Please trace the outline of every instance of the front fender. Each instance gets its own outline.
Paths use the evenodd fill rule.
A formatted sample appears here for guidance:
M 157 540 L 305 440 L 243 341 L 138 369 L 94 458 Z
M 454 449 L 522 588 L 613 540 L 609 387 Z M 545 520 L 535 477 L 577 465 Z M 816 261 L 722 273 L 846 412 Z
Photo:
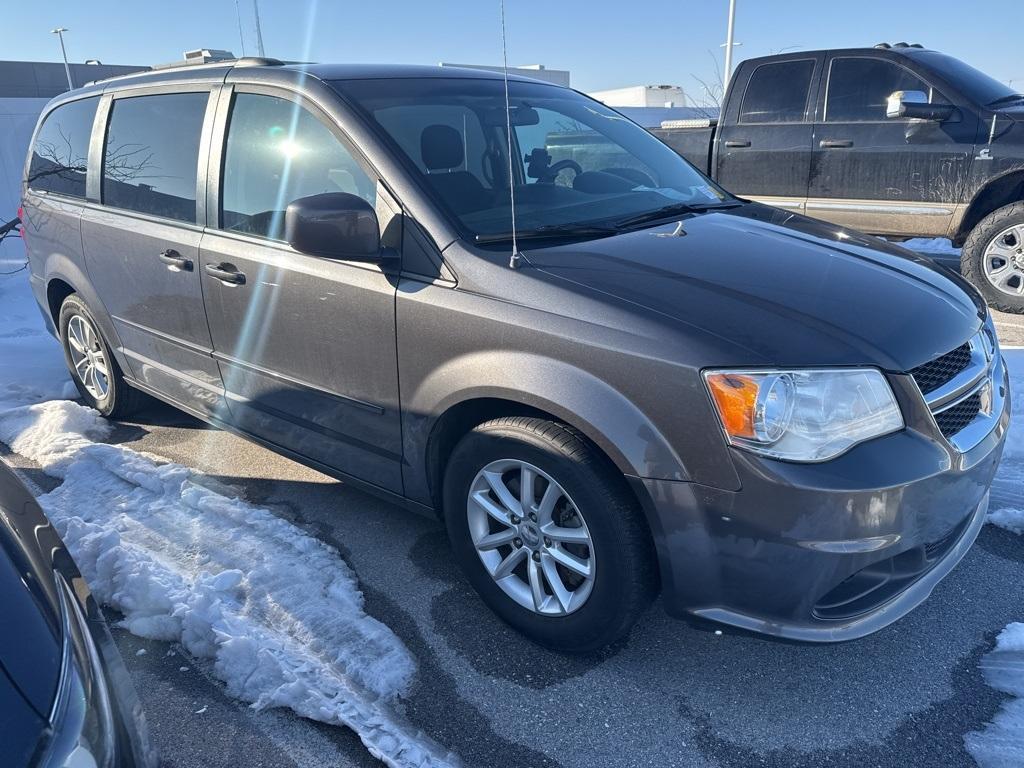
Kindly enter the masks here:
M 411 472 L 406 483 L 406 495 L 430 504 L 430 491 L 425 464 L 430 436 L 441 418 L 450 409 L 467 401 L 484 398 L 504 400 L 544 411 L 580 431 L 600 448 L 623 474 L 669 480 L 690 480 L 680 457 L 660 431 L 637 406 L 606 382 L 587 372 L 559 360 L 522 352 L 493 350 L 472 353 L 451 359 L 431 372 L 403 401 L 405 456 L 419 458 L 415 463 L 422 472 Z M 453 390 L 452 383 L 458 381 L 459 387 Z

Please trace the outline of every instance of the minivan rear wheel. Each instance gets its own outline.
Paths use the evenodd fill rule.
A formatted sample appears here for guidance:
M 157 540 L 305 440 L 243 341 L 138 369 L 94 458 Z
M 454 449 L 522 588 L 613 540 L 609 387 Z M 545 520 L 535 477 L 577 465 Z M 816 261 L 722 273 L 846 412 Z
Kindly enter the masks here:
M 83 401 L 106 417 L 117 418 L 127 416 L 137 407 L 141 394 L 127 384 L 121 371 L 86 304 L 75 294 L 71 294 L 64 301 L 60 309 L 58 327 L 68 369 Z
M 657 585 L 652 543 L 638 505 L 615 467 L 581 436 L 563 424 L 533 417 L 504 417 L 477 426 L 457 444 L 447 464 L 444 483 L 445 519 L 456 561 L 486 603 L 502 619 L 541 645 L 562 651 L 585 652 L 604 647 L 624 636 L 650 601 Z

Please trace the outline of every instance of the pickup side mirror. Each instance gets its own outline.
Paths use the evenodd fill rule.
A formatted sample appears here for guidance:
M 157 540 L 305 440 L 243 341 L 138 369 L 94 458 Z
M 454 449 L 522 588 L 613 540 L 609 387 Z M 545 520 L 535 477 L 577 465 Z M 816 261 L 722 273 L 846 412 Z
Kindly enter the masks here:
M 368 202 L 357 196 L 348 193 L 332 192 L 300 198 L 287 205 L 285 217 L 285 240 L 299 252 L 333 259 L 366 262 L 376 262 L 382 260 L 379 225 L 375 212 Z
M 937 104 L 929 104 L 928 95 L 922 91 L 895 91 L 888 98 L 887 102 L 886 117 L 892 119 L 907 118 L 940 121 L 948 119 L 953 113 L 954 109 L 953 105 Z

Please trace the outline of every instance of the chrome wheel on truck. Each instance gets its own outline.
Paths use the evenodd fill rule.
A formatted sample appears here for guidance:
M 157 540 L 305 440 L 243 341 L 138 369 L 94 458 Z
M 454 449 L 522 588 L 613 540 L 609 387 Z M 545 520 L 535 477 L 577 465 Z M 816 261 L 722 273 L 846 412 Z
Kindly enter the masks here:
M 469 530 L 482 563 L 497 585 L 518 604 L 539 614 L 554 615 L 570 614 L 585 604 L 592 591 L 596 565 L 590 532 L 577 506 L 557 482 L 536 466 L 521 460 L 501 459 L 490 463 L 478 472 L 469 489 L 467 507 Z
M 998 290 L 1016 298 L 1024 297 L 1024 224 L 1016 224 L 1005 229 L 989 241 L 984 253 L 984 273 L 989 283 Z
M 980 221 L 971 232 L 964 244 L 961 254 L 961 272 L 983 295 L 990 307 L 1006 312 L 1024 313 L 1024 200 L 999 208 Z

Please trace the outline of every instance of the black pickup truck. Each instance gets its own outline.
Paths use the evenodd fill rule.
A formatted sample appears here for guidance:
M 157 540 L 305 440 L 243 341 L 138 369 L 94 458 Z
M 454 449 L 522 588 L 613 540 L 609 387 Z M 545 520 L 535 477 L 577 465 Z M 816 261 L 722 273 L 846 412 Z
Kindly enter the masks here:
M 728 190 L 742 196 L 877 235 L 896 238 L 946 237 L 962 248 L 959 267 L 996 309 L 1024 313 L 1024 95 L 948 55 L 904 43 L 867 48 L 789 53 L 744 61 L 732 77 L 718 120 L 669 122 L 653 132 Z

